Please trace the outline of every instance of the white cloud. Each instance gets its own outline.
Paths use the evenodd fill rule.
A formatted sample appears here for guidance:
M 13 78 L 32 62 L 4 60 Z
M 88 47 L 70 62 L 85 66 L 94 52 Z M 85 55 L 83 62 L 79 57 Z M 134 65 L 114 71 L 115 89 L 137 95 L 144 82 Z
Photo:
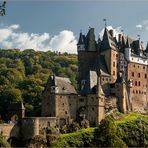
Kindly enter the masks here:
M 113 36 L 116 37 L 117 41 L 118 39 L 118 34 L 119 34 L 123 33 L 121 32 L 122 28 L 121 26 L 114 28 L 111 26 L 110 26 L 105 27 L 109 30 L 113 30 Z M 102 40 L 104 32 L 104 27 L 99 34 L 100 36 L 101 41 Z
M 11 30 L 16 29 L 20 28 L 21 27 L 17 24 L 15 24 L 10 26 L 9 25 L 9 29 L 13 29 Z
M 136 28 L 142 28 L 142 25 L 138 24 L 140 25 L 136 25 Z
M 59 34 L 54 36 L 50 41 L 50 46 L 54 48 L 56 51 L 65 52 L 65 49 L 67 49 L 67 52 L 71 52 L 70 53 L 74 51 L 75 52 L 76 52 L 77 46 L 76 47 L 77 42 L 73 33 L 73 32 L 65 30 L 59 33 Z
M 76 46 L 77 42 L 75 37 L 72 31 L 65 30 L 60 32 L 59 34 L 51 38 L 50 37 L 49 33 L 38 34 L 32 33 L 23 32 L 19 31 L 20 27 L 18 24 L 2 27 L 0 29 L 0 48 L 9 49 L 13 48 L 24 49 L 31 49 L 45 51 L 49 50 L 61 52 L 76 53 L 77 49 Z
M 143 20 L 140 24 L 136 25 L 136 28 L 140 29 L 143 28 L 143 30 L 147 30 L 148 32 L 148 20 Z

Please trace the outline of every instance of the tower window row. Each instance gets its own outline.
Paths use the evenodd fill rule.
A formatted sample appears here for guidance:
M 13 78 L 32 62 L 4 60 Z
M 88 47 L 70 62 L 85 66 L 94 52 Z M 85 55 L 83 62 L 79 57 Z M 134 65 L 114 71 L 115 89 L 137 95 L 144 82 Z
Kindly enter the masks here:
M 139 90 L 133 90 L 133 94 L 142 94 L 146 95 L 146 92 Z
M 132 75 L 132 77 L 136 76 L 136 75 L 133 71 L 131 75 Z M 139 72 L 137 75 L 140 79 L 141 75 Z M 144 78 L 147 78 L 147 74 L 144 74 Z

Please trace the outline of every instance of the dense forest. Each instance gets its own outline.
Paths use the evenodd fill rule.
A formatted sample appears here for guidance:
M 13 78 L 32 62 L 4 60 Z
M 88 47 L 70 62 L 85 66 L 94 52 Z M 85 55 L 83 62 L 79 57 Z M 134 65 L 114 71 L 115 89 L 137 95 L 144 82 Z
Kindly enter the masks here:
M 76 86 L 77 64 L 77 55 L 64 53 L 62 54 L 49 51 L 45 52 L 39 51 L 35 51 L 32 49 L 27 49 L 23 51 L 21 51 L 17 49 L 13 49 L 7 50 L 1 49 L 0 52 L 0 115 L 1 119 L 7 119 L 7 108 L 10 103 L 19 101 L 23 101 L 24 105 L 26 109 L 26 116 L 40 116 L 41 110 L 41 98 L 42 92 L 47 81 L 48 77 L 54 73 L 58 76 L 69 77 L 74 86 Z

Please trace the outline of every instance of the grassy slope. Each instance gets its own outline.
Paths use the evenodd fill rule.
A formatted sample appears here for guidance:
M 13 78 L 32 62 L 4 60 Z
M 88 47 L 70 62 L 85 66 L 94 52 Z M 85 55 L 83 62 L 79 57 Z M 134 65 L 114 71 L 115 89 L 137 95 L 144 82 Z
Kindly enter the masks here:
M 137 120 L 139 120 L 140 123 L 140 120 L 148 120 L 148 116 L 139 114 L 137 113 L 131 113 L 125 116 L 119 120 L 118 120 L 115 122 L 117 125 L 122 124 L 124 124 L 128 122 L 133 122 Z M 121 115 L 123 115 L 122 113 Z
M 142 131 L 141 129 L 143 125 L 145 128 L 145 133 L 146 133 L 147 133 L 148 127 L 145 125 L 148 125 L 148 116 L 135 113 L 131 113 L 126 115 L 125 114 L 117 113 L 112 116 L 116 118 L 115 120 L 115 124 L 123 130 L 123 139 L 128 146 L 132 146 L 136 144 L 136 146 L 140 144 L 138 143 L 139 139 L 139 133 L 143 132 Z M 59 140 L 56 142 L 55 142 L 53 146 L 56 147 L 78 147 L 87 146 L 91 146 L 92 144 L 91 142 L 93 141 L 95 128 L 90 128 L 86 129 L 83 129 L 77 132 L 70 133 L 66 134 L 61 134 Z M 148 135 L 147 134 L 145 134 L 145 144 L 147 145 Z

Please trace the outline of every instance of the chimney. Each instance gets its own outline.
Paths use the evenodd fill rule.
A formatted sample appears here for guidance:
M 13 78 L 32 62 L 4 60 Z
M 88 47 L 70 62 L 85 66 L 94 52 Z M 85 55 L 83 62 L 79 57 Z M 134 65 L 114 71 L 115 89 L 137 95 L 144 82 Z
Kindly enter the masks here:
M 118 41 L 121 42 L 122 40 L 122 35 L 120 33 L 118 36 Z

